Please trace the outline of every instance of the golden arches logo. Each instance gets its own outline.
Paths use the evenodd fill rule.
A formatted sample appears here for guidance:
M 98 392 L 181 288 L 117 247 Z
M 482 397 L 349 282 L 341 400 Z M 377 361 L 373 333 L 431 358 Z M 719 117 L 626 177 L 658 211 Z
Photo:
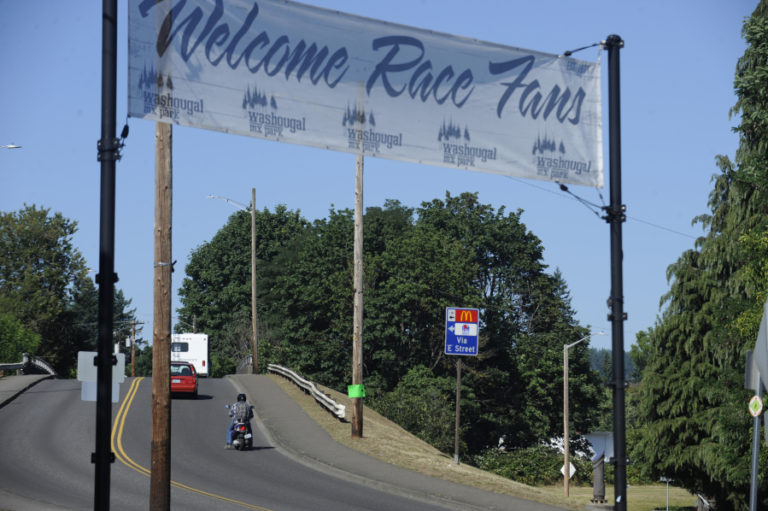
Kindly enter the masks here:
M 473 323 L 477 323 L 477 311 L 468 309 L 460 309 L 456 311 L 456 320 L 459 322 Z

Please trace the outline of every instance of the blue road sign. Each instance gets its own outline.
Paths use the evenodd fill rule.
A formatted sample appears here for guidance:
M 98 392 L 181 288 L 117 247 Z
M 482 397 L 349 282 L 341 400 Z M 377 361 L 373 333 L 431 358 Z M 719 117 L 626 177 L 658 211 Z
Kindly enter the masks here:
M 475 309 L 448 307 L 446 313 L 445 355 L 478 356 L 479 315 L 479 310 Z

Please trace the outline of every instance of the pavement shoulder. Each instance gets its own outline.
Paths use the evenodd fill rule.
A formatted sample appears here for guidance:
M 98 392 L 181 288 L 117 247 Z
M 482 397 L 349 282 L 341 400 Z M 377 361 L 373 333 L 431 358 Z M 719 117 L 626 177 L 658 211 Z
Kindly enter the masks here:
M 31 387 L 43 380 L 52 378 L 52 375 L 22 375 L 6 376 L 0 377 L 0 408 L 9 403 L 19 395 Z

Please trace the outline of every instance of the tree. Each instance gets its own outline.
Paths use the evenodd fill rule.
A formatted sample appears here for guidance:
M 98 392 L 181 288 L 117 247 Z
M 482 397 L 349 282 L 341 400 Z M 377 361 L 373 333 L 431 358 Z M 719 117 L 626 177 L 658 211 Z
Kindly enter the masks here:
M 365 334 L 365 359 L 368 372 L 379 377 L 385 391 L 391 391 L 415 364 L 422 364 L 444 376 L 450 364 L 443 353 L 445 337 L 445 308 L 449 306 L 475 306 L 479 304 L 479 293 L 473 292 L 471 284 L 475 271 L 474 264 L 461 244 L 441 234 L 431 227 L 417 224 L 398 238 L 390 240 L 385 251 L 374 258 L 369 256 L 370 261 L 366 268 L 365 307 L 366 311 Z
M 77 223 L 66 218 L 60 213 L 51 214 L 50 210 L 32 205 L 11 213 L 0 213 L 0 314 L 11 314 L 26 331 L 34 332 L 39 338 L 35 354 L 45 359 L 63 376 L 75 376 L 78 350 L 95 350 L 97 338 L 98 293 L 92 281 L 88 278 L 85 260 L 71 241 L 77 230 Z M 115 324 L 125 337 L 130 329 L 128 324 L 133 317 L 134 311 L 129 309 L 130 303 L 118 289 L 115 294 Z
M 635 342 L 630 349 L 629 356 L 631 364 L 627 367 L 631 382 L 639 382 L 643 371 L 648 364 L 650 360 L 652 345 L 650 330 L 637 332 Z
M 137 345 L 135 365 L 135 372 L 136 376 L 152 376 L 152 346 L 145 346 L 139 349 L 139 345 Z
M 77 229 L 77 223 L 64 218 L 60 213 L 49 215 L 50 209 L 39 209 L 33 205 L 12 213 L 0 213 L 0 310 L 13 313 L 22 323 L 35 331 L 41 332 L 50 327 L 64 310 L 73 290 L 73 285 L 77 278 L 83 279 L 87 271 L 83 257 L 72 244 L 72 238 Z
M 504 438 L 507 446 L 522 447 L 555 436 L 562 430 L 562 414 L 549 411 L 561 409 L 555 403 L 562 403 L 562 345 L 583 337 L 588 332 L 575 322 L 566 285 L 560 273 L 546 274 L 541 241 L 520 222 L 521 211 L 507 214 L 502 206 L 497 212 L 489 205 L 480 204 L 476 194 L 464 193 L 457 197 L 446 194 L 445 202 L 437 200 L 424 204 L 419 211 L 419 225 L 427 225 L 437 230 L 442 238 L 453 240 L 466 252 L 464 265 L 472 270 L 469 281 L 472 291 L 464 291 L 464 300 L 475 300 L 482 312 L 480 357 L 468 364 L 466 383 L 476 392 L 478 416 L 467 416 L 474 423 L 467 440 L 470 449 L 477 451 L 496 445 L 499 438 Z M 585 344 L 570 354 L 574 383 L 572 396 L 574 424 L 578 430 L 587 430 L 598 419 L 590 413 L 599 400 L 599 380 L 589 366 L 588 350 Z M 445 375 L 451 369 L 444 367 Z
M 646 361 L 638 397 L 637 440 L 631 451 L 634 459 L 639 460 L 650 477 L 671 476 L 687 489 L 714 497 L 718 509 L 744 509 L 748 495 L 751 435 L 749 418 L 744 409 L 749 393 L 743 389 L 744 353 L 754 345 L 768 289 L 768 254 L 765 249 L 768 238 L 768 195 L 764 184 L 768 179 L 768 93 L 764 85 L 768 70 L 768 4 L 763 0 L 745 23 L 742 33 L 749 45 L 738 63 L 734 83 L 738 99 L 731 113 L 742 115 L 739 126 L 740 142 L 734 162 L 723 156 L 716 157 L 720 172 L 715 177 L 708 204 L 711 212 L 694 219 L 704 227 L 705 234 L 668 269 L 670 289 L 661 302 L 665 307 L 659 322 L 649 332 L 647 342 L 642 348 Z M 768 506 L 768 481 L 760 478 L 761 508 Z M 764 451 L 762 463 L 768 458 Z
M 222 369 L 224 363 L 236 365 L 250 351 L 251 277 L 251 216 L 249 212 L 239 211 L 231 215 L 226 225 L 208 242 L 195 249 L 185 270 L 187 275 L 179 291 L 182 306 L 178 311 L 180 324 L 197 326 L 197 330 L 207 333 L 211 340 L 210 346 L 212 358 L 218 360 L 218 367 Z M 263 295 L 268 293 L 274 277 L 265 267 L 281 252 L 282 247 L 303 231 L 307 224 L 298 211 L 289 211 L 284 205 L 278 205 L 273 213 L 266 210 L 256 212 L 257 301 L 259 312 L 259 338 L 268 344 L 272 326 L 269 314 L 262 303 Z M 243 324 L 244 318 L 248 319 L 249 325 L 247 331 Z
M 21 362 L 23 353 L 31 354 L 35 354 L 37 348 L 40 343 L 40 336 L 32 331 L 25 329 L 21 322 L 17 320 L 9 313 L 0 313 L 0 362 L 9 363 Z
M 85 261 L 78 250 L 72 244 L 72 237 L 77 230 L 76 223 L 65 218 L 59 213 L 51 215 L 48 209 L 39 209 L 33 205 L 12 213 L 0 213 L 0 311 L 12 314 L 25 328 L 38 334 L 41 339 L 37 352 L 61 374 L 68 375 L 73 369 L 78 344 L 75 317 L 71 308 L 82 295 L 81 285 L 87 281 Z
M 399 415 L 409 428 L 444 445 L 446 432 L 435 428 L 431 421 L 453 407 L 442 402 L 409 421 L 393 403 L 420 381 L 444 401 L 446 382 L 455 380 L 455 358 L 444 356 L 445 308 L 451 306 L 476 307 L 481 311 L 480 357 L 465 361 L 462 408 L 468 427 L 461 438 L 470 452 L 497 445 L 502 436 L 510 447 L 526 446 L 556 435 L 562 430 L 562 346 L 586 335 L 588 331 L 576 323 L 565 281 L 559 272 L 547 273 L 541 243 L 520 221 L 521 212 L 510 213 L 479 202 L 477 194 L 467 193 L 424 203 L 414 211 L 393 200 L 366 210 L 364 221 L 364 303 L 363 364 L 366 392 L 373 402 Z M 261 361 L 283 364 L 320 383 L 343 390 L 351 380 L 354 211 L 330 210 L 328 217 L 309 224 L 282 209 L 271 216 L 267 211 L 258 216 L 271 221 L 257 225 L 258 238 L 274 240 L 269 252 L 259 252 L 259 304 Z M 193 252 L 181 293 L 184 306 L 180 312 L 186 323 L 194 315 L 200 328 L 217 340 L 212 350 L 231 361 L 245 344 L 250 297 L 247 217 L 236 213 L 212 241 Z M 598 419 L 591 411 L 600 397 L 598 376 L 589 366 L 587 343 L 571 352 L 573 422 L 577 430 L 588 430 Z
M 273 276 L 265 297 L 267 315 L 274 326 L 275 345 L 273 353 L 276 361 L 287 365 L 327 385 L 340 388 L 351 380 L 352 300 L 352 246 L 354 219 L 350 210 L 331 211 L 328 219 L 318 220 L 289 243 L 266 270 Z

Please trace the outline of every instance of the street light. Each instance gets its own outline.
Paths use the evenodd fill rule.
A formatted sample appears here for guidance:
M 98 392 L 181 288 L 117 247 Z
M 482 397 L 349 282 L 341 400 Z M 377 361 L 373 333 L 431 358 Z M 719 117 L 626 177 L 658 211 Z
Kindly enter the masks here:
M 674 481 L 673 479 L 666 477 L 661 477 L 659 482 L 663 482 L 666 483 L 666 510 L 669 511 L 669 488 L 670 482 Z
M 0 149 L 4 148 L 7 149 L 17 149 L 22 147 L 22 146 L 11 144 L 7 145 L 0 145 Z
M 255 219 L 255 188 L 252 188 L 252 197 L 251 206 L 249 207 L 225 197 L 213 195 L 208 196 L 209 199 L 219 199 L 236 206 L 242 210 L 251 212 L 251 262 L 252 284 L 251 288 L 252 310 L 252 340 L 253 362 L 253 373 L 258 375 L 258 323 L 256 293 L 256 264 Z
M 563 408 L 564 418 L 563 422 L 564 428 L 564 465 L 563 469 L 564 477 L 564 496 L 569 497 L 570 469 L 570 458 L 569 421 L 569 354 L 568 350 L 580 343 L 596 335 L 606 335 L 603 331 L 598 333 L 590 334 L 570 344 L 564 345 L 563 352 Z

